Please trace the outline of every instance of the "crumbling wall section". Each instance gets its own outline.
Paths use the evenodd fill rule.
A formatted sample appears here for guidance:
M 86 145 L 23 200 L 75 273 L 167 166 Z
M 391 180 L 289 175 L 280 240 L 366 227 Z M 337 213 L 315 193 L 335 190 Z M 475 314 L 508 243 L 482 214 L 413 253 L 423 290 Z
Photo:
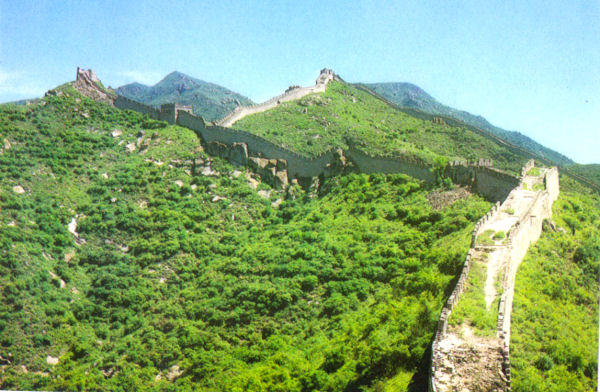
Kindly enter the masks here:
M 496 201 L 502 201 L 506 199 L 509 194 L 519 183 L 519 179 L 511 174 L 490 167 L 487 160 L 481 160 L 481 162 L 476 162 L 473 164 L 467 164 L 466 162 L 452 163 L 446 167 L 445 174 L 451 178 L 454 183 L 471 187 L 474 192 L 484 196 L 489 200 Z

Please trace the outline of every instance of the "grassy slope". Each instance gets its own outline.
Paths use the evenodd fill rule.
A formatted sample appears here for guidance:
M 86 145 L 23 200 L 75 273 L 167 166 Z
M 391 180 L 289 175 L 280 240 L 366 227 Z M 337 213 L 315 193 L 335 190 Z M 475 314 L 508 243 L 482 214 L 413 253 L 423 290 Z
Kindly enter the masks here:
M 333 147 L 346 147 L 349 140 L 370 153 L 377 154 L 416 155 L 429 162 L 433 162 L 436 156 L 445 156 L 451 158 L 463 157 L 472 160 L 483 158 L 492 158 L 496 167 L 507 169 L 517 172 L 525 160 L 488 139 L 466 129 L 437 124 L 412 117 L 393 108 L 373 96 L 350 85 L 340 82 L 332 82 L 325 93 L 310 95 L 299 100 L 282 104 L 274 109 L 246 117 L 235 123 L 233 127 L 250 131 L 301 153 L 311 155 L 316 155 Z
M 353 175 L 329 180 L 316 200 L 297 189 L 288 195 L 272 189 L 271 200 L 261 198 L 229 164 L 216 159 L 211 167 L 222 175 L 209 177 L 190 173 L 192 157 L 206 159 L 193 132 L 89 101 L 66 88 L 67 95 L 45 98 L 41 104 L 24 107 L 0 105 L 0 139 L 11 144 L 0 155 L 0 318 L 0 355 L 12 363 L 0 372 L 0 387 L 12 389 L 119 390 L 147 389 L 260 390 L 305 390 L 406 389 L 434 332 L 441 307 L 464 258 L 473 224 L 490 206 L 477 196 L 456 203 L 441 211 L 432 211 L 425 197 L 428 191 L 405 176 Z M 66 226 L 77 216 L 79 236 L 86 241 L 78 246 Z M 175 364 L 184 372 L 172 382 L 166 377 Z M 125 153 L 125 145 L 139 141 L 142 152 Z M 57 366 L 46 364 L 47 354 L 61 358 Z M 271 207 L 272 199 L 285 198 L 279 210 Z M 23 186 L 25 194 L 14 193 L 13 186 Z M 112 130 L 123 131 L 120 137 L 110 137 Z
M 518 271 L 512 316 L 511 337 L 511 361 L 513 380 L 513 390 L 526 392 L 545 391 L 592 391 L 596 390 L 598 341 L 598 274 L 600 263 L 600 198 L 579 189 L 575 191 L 569 181 L 563 177 L 561 194 L 553 207 L 553 219 L 560 231 L 545 230 L 540 239 L 529 251 Z

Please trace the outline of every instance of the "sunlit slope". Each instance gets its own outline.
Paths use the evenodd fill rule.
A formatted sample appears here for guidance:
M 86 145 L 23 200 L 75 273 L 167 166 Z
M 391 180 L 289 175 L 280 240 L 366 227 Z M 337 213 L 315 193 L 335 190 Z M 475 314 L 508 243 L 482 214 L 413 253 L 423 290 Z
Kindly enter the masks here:
M 305 97 L 296 101 L 284 103 L 268 111 L 248 116 L 235 123 L 232 128 L 247 130 L 304 154 L 316 155 L 333 147 L 347 147 L 351 142 L 370 154 L 388 154 L 417 156 L 428 162 L 432 162 L 438 155 L 453 159 L 477 160 L 481 158 L 492 158 L 495 166 L 517 172 L 525 161 L 525 157 L 509 150 L 506 146 L 465 128 L 415 118 L 392 107 L 383 101 L 368 93 L 342 82 L 334 81 L 329 84 L 326 92 Z
M 308 390 L 405 389 L 410 382 L 416 387 L 426 385 L 426 376 L 415 377 L 436 327 L 440 309 L 463 262 L 474 223 L 489 209 L 489 203 L 474 195 L 434 211 L 427 198 L 432 191 L 413 179 L 400 175 L 350 175 L 327 180 L 314 198 L 295 186 L 289 191 L 273 190 L 250 172 L 204 154 L 194 132 L 90 101 L 65 86 L 56 95 L 31 106 L 0 105 L 0 366 L 0 389 L 43 390 Z
M 585 178 L 600 188 L 600 164 L 575 164 L 567 166 L 567 168 L 576 174 Z

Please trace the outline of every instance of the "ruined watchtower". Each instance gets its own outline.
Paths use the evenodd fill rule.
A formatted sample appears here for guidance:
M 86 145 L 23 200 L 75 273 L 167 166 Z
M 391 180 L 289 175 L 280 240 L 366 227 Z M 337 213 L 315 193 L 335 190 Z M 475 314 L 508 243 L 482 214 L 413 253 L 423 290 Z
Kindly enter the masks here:
M 175 124 L 177 120 L 179 110 L 180 111 L 184 111 L 192 114 L 192 105 L 184 105 L 169 103 L 165 104 L 162 104 L 160 108 L 159 120 L 166 121 L 171 124 Z

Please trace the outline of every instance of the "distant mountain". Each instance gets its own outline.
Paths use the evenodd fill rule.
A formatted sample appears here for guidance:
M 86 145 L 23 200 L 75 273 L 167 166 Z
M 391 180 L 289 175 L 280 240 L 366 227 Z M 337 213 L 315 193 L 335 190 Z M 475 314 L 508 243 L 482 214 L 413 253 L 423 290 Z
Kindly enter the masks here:
M 30 99 L 25 99 L 14 101 L 5 102 L 6 104 L 23 105 L 27 105 L 39 102 L 42 99 L 40 98 L 28 98 Z
M 240 105 L 249 105 L 254 104 L 250 99 L 216 84 L 203 81 L 176 71 L 169 74 L 154 86 L 148 86 L 138 83 L 127 84 L 116 89 L 116 93 L 139 102 L 155 106 L 165 103 L 176 103 L 192 105 L 194 114 L 199 115 L 210 122 L 223 117 Z
M 567 165 L 575 163 L 571 159 L 553 150 L 542 145 L 530 138 L 516 131 L 509 131 L 495 126 L 489 123 L 484 117 L 472 114 L 468 112 L 452 108 L 442 104 L 419 87 L 409 83 L 372 83 L 364 85 L 391 102 L 399 106 L 404 107 L 417 109 L 432 114 L 436 114 L 448 116 L 455 118 L 465 123 L 488 131 L 512 143 L 544 157 L 560 165 Z

